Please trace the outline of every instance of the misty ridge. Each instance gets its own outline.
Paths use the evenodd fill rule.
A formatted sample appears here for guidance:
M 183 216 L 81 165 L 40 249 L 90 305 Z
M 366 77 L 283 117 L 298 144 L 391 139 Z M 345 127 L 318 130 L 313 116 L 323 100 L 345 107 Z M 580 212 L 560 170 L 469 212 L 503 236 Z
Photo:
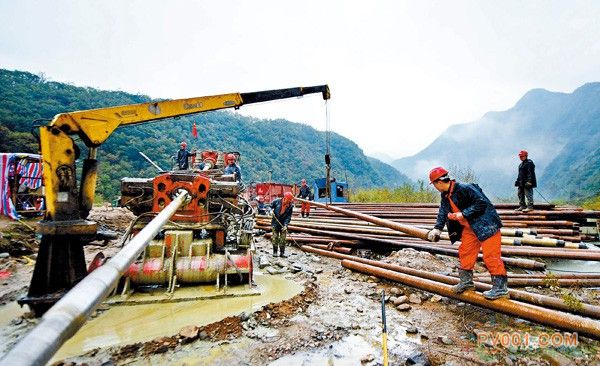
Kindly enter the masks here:
M 531 159 L 535 162 L 539 190 L 546 198 L 576 200 L 600 194 L 600 82 L 584 84 L 572 93 L 551 92 L 543 89 L 534 89 L 528 92 L 509 110 L 498 112 L 489 112 L 477 121 L 451 126 L 426 148 L 418 154 L 392 161 L 393 166 L 414 180 L 425 180 L 428 170 L 439 165 L 473 170 L 478 178 L 478 182 L 491 198 L 508 198 L 516 195 L 514 183 L 520 161 L 517 155 L 521 149 L 527 150 Z M 536 192 L 536 200 L 541 202 L 541 198 Z

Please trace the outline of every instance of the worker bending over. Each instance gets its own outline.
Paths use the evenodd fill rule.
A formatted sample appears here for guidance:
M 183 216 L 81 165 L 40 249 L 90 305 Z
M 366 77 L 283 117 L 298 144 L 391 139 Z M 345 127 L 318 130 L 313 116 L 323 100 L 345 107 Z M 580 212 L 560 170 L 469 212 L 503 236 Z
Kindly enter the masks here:
M 294 198 L 292 192 L 286 192 L 282 198 L 275 199 L 271 204 L 272 214 L 272 220 L 271 224 L 272 230 L 272 234 L 273 256 L 275 257 L 279 256 L 286 257 L 285 251 L 287 231 L 287 227 L 291 219 L 293 210 L 293 205 L 292 203 Z
M 312 200 L 313 196 L 310 187 L 306 184 L 306 179 L 302 179 L 301 182 L 301 186 L 298 194 L 297 197 L 303 199 L 308 200 Z M 301 205 L 301 216 L 304 217 L 308 218 L 310 213 L 310 203 L 306 202 L 302 202 Z
M 473 270 L 481 247 L 482 248 L 484 263 L 491 275 L 493 288 L 483 293 L 485 298 L 492 300 L 502 297 L 508 297 L 507 280 L 507 273 L 501 257 L 501 231 L 502 223 L 493 205 L 477 184 L 465 184 L 456 182 L 448 177 L 448 171 L 442 167 L 438 167 L 431 170 L 429 174 L 430 183 L 441 193 L 441 202 L 435 226 L 427 235 L 428 240 L 435 242 L 439 241 L 441 233 L 446 223 L 451 243 L 462 240 L 458 250 L 460 264 L 459 273 L 460 282 L 452 288 L 455 293 L 461 293 L 468 289 L 474 289 L 473 276 Z
M 230 153 L 226 155 L 225 160 L 226 166 L 225 166 L 223 174 L 234 174 L 236 182 L 237 181 L 241 181 L 241 171 L 239 167 L 236 163 L 236 158 L 234 154 Z

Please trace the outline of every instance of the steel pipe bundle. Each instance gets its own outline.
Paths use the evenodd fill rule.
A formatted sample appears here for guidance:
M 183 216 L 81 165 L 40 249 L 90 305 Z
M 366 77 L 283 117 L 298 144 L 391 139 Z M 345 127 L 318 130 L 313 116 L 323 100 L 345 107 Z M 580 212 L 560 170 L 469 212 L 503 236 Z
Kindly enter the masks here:
M 568 331 L 574 331 L 600 341 L 600 322 L 590 319 L 553 310 L 542 308 L 542 307 L 508 299 L 500 299 L 493 301 L 487 300 L 479 293 L 472 291 L 467 291 L 461 294 L 455 294 L 452 290 L 452 286 L 434 281 L 365 264 L 350 260 L 342 260 L 342 266 L 355 271 L 401 283 L 416 288 L 476 305 L 509 315 L 516 316 L 537 323 Z
M 306 246 L 302 246 L 302 250 L 316 254 L 342 260 L 350 260 L 390 270 L 452 285 L 457 284 L 460 280 L 455 277 L 411 268 L 383 262 L 371 260 L 350 255 L 341 254 Z M 548 307 L 554 309 L 570 312 L 600 319 L 600 306 L 588 304 L 582 304 L 576 308 L 568 305 L 561 299 L 549 296 L 530 293 L 513 289 L 509 289 L 511 299 L 514 299 L 537 305 Z M 476 289 L 480 291 L 489 290 L 492 286 L 486 283 L 475 280 Z

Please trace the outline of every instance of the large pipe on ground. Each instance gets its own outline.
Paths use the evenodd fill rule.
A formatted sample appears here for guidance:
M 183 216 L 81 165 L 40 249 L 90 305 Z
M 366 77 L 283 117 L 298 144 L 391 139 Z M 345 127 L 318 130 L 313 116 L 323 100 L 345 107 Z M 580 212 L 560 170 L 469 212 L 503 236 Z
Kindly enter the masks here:
M 151 221 L 120 251 L 106 263 L 89 274 L 44 314 L 37 326 L 33 329 L 11 350 L 0 360 L 0 366 L 27 365 L 45 365 L 55 353 L 85 322 L 90 315 L 117 285 L 118 281 L 148 244 L 158 233 L 180 206 L 190 198 L 188 193 L 181 193 Z
M 427 244 L 419 244 L 394 240 L 367 237 L 358 235 L 304 228 L 288 225 L 288 229 L 298 231 L 314 234 L 321 235 L 333 236 L 350 239 L 358 239 L 364 242 L 368 242 L 381 244 L 399 248 L 411 248 L 424 251 L 456 257 L 458 257 L 458 249 L 443 248 L 436 245 Z M 532 260 L 515 258 L 510 258 L 502 257 L 502 259 L 506 265 L 522 268 L 536 270 L 541 270 L 545 269 L 545 263 Z M 482 260 L 483 256 L 480 252 L 478 255 L 478 260 Z
M 544 308 L 538 306 L 503 298 L 492 301 L 485 299 L 482 294 L 474 291 L 467 291 L 461 294 L 453 293 L 452 286 L 434 281 L 365 264 L 352 260 L 342 260 L 342 266 L 352 270 L 397 282 L 416 288 L 448 297 L 506 314 L 516 316 L 533 322 L 568 331 L 573 331 L 600 341 L 600 322 L 591 319 Z
M 403 232 L 412 236 L 427 240 L 427 236 L 428 230 L 423 229 L 412 226 L 399 223 L 369 215 L 353 211 L 330 205 L 323 204 L 313 201 L 305 200 L 298 198 L 295 199 L 301 202 L 308 203 L 314 206 L 319 207 L 353 217 L 376 224 L 380 226 L 386 227 Z
M 350 255 L 342 254 L 310 247 L 303 246 L 300 248 L 304 251 L 342 260 L 350 260 L 370 265 L 427 279 L 453 285 L 458 283 L 459 279 L 452 276 L 448 276 L 428 271 L 419 270 L 403 266 L 371 260 Z M 511 289 L 509 289 L 510 297 L 516 300 L 524 301 L 528 303 L 588 316 L 599 319 L 600 317 L 600 306 L 582 303 L 581 306 L 572 306 L 567 304 L 561 299 L 549 296 L 537 294 Z M 476 288 L 480 291 L 490 290 L 493 287 L 489 284 L 475 281 Z

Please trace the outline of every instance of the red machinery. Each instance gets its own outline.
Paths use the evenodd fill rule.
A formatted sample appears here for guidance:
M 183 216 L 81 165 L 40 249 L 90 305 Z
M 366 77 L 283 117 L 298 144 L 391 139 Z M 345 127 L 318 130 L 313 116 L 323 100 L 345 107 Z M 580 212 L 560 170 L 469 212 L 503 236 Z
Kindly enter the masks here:
M 254 212 L 246 200 L 240 195 L 241 183 L 233 180 L 233 176 L 222 175 L 223 152 L 205 151 L 199 154 L 205 164 L 209 159 L 211 164 L 202 166 L 205 170 L 194 169 L 166 172 L 152 179 L 124 178 L 121 184 L 121 205 L 127 207 L 139 216 L 132 228 L 133 233 L 143 227 L 147 221 L 172 201 L 179 191 L 183 190 L 188 192 L 192 198 L 189 203 L 179 209 L 165 227 L 161 234 L 150 243 L 138 260 L 131 265 L 127 274 L 126 287 L 134 286 L 155 285 L 166 286 L 171 293 L 177 284 L 192 284 L 216 282 L 244 282 L 251 281 L 252 271 L 252 260 L 251 247 L 254 222 Z
M 281 183 L 271 182 L 262 182 L 258 183 L 253 183 L 249 186 L 246 194 L 249 200 L 254 200 L 258 196 L 262 196 L 266 204 L 270 203 L 277 198 L 282 198 L 285 192 L 291 192 L 295 195 L 297 189 L 296 185 L 285 184 Z

